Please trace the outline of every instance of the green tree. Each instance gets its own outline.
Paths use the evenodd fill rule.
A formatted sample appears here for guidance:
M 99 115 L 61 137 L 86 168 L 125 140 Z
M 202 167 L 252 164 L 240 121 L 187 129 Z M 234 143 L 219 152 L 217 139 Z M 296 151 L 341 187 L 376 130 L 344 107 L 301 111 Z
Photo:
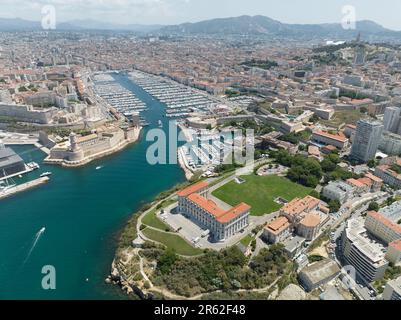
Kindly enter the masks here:
M 341 207 L 341 203 L 337 200 L 332 200 L 328 203 L 331 214 L 332 213 L 338 212 L 339 211 Z
M 177 260 L 178 258 L 174 250 L 169 248 L 167 249 L 166 249 L 164 253 L 160 258 L 158 261 L 158 265 L 157 263 L 158 268 L 162 274 L 166 274 L 170 272 L 172 267 Z
M 370 211 L 378 211 L 379 209 L 379 205 L 378 203 L 373 201 L 373 202 L 370 203 L 368 209 Z

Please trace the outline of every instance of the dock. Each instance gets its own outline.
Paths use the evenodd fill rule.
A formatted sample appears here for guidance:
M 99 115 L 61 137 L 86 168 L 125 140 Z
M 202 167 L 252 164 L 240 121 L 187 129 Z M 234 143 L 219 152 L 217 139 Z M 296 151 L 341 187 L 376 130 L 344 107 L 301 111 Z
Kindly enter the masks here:
M 42 177 L 37 179 L 21 184 L 16 186 L 6 191 L 0 192 L 0 199 L 5 199 L 3 198 L 9 197 L 21 192 L 31 189 L 40 185 L 48 182 L 50 179 L 49 177 Z

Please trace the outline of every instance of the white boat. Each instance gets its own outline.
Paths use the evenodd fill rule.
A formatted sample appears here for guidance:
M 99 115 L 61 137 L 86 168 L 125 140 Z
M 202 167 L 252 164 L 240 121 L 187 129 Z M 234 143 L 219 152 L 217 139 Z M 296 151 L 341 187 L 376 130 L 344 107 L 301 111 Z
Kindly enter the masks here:
M 99 170 L 103 168 L 103 166 L 98 166 L 97 165 L 96 170 Z
M 50 172 L 45 172 L 41 174 L 40 177 L 46 177 L 52 175 L 52 173 Z
M 163 124 L 161 120 L 158 121 L 159 127 L 163 127 Z
M 40 169 L 40 167 L 38 163 L 34 162 L 29 162 L 31 163 L 27 163 L 27 166 L 31 169 L 33 170 Z

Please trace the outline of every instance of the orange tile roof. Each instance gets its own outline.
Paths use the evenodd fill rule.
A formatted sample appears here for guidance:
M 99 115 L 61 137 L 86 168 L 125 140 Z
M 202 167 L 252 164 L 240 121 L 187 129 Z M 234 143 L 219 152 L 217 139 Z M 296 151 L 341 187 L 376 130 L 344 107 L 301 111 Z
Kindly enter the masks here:
M 365 178 L 361 178 L 356 181 L 358 181 L 365 185 L 370 187 L 373 184 L 372 179 L 371 179 L 367 177 L 363 177 Z
M 389 246 L 399 251 L 401 251 L 401 239 L 394 241 L 389 244 Z
M 216 220 L 221 223 L 225 223 L 230 221 L 234 219 L 238 216 L 250 210 L 251 208 L 250 206 L 244 203 L 240 203 L 240 204 L 226 211 L 219 207 L 216 203 L 211 200 L 205 198 L 196 193 L 193 193 L 188 196 L 188 199 L 209 213 L 215 216 Z
M 285 206 L 282 209 L 283 212 L 290 215 L 298 215 L 306 210 L 310 210 L 316 207 L 317 207 L 320 202 L 321 201 L 311 196 L 307 196 L 302 199 L 298 198 L 294 199 Z
M 217 206 L 217 204 L 212 201 L 205 198 L 196 193 L 191 193 L 188 197 L 189 200 L 196 204 L 200 207 L 213 215 L 217 217 L 222 216 L 225 212 L 224 210 Z
M 381 183 L 383 183 L 383 180 L 380 178 L 370 173 L 368 173 L 364 176 L 372 180 L 373 181 Z
M 178 196 L 182 197 L 186 197 L 192 194 L 197 192 L 202 189 L 207 187 L 209 185 L 207 181 L 201 181 L 197 183 L 179 191 L 177 194 Z
M 352 178 L 350 179 L 349 180 L 348 178 L 347 183 L 351 184 L 356 187 L 361 188 L 365 187 L 366 185 L 360 181 Z
M 367 213 L 369 214 L 367 215 L 375 219 L 381 223 L 388 227 L 394 231 L 398 233 L 401 233 L 401 225 L 399 225 L 393 222 L 381 214 L 375 211 L 371 211 Z
M 217 216 L 217 221 L 219 221 L 221 223 L 225 223 L 230 221 L 234 219 L 238 216 L 250 210 L 251 208 L 248 204 L 244 203 L 240 203 L 240 204 L 225 212 L 222 216 L 218 217 Z
M 274 234 L 278 234 L 290 226 L 289 220 L 285 217 L 284 216 L 280 216 L 265 227 L 268 231 Z
M 306 227 L 315 227 L 319 225 L 321 221 L 320 216 L 317 214 L 307 214 L 300 222 L 300 224 L 304 225 Z
M 318 130 L 313 133 L 313 134 L 322 136 L 330 139 L 344 143 L 345 143 L 348 139 L 344 137 L 339 135 L 335 135 L 325 132 Z

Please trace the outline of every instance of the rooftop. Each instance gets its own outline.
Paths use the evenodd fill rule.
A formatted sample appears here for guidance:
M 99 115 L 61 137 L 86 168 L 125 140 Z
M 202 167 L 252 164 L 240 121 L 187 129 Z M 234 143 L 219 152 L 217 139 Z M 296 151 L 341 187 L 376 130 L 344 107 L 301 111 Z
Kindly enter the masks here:
M 230 221 L 234 219 L 238 216 L 250 210 L 251 208 L 250 206 L 244 203 L 240 203 L 240 204 L 228 210 L 227 211 L 221 208 L 213 201 L 205 198 L 196 193 L 193 193 L 188 196 L 188 199 L 209 213 L 215 216 L 216 220 L 221 223 L 225 223 Z
M 197 192 L 202 189 L 206 188 L 209 185 L 207 181 L 201 181 L 188 187 L 184 189 L 183 189 L 176 194 L 181 197 L 186 197 L 192 194 Z
M 390 220 L 386 215 L 382 213 L 382 211 L 379 213 L 374 211 L 370 211 L 368 214 L 368 217 L 371 217 L 375 219 L 383 224 L 396 232 L 401 233 L 401 225 L 399 225 L 396 223 Z
M 401 219 L 401 201 L 396 201 L 398 202 L 395 202 L 389 206 L 386 207 L 379 210 L 379 213 L 386 217 L 392 221 L 396 223 Z
M 315 208 L 319 205 L 320 201 L 320 200 L 315 198 L 311 196 L 307 196 L 303 199 L 297 198 L 294 199 L 285 206 L 282 209 L 283 212 L 289 215 L 298 215 L 305 211 L 309 211 Z
M 2 169 L 4 167 L 17 163 L 23 162 L 22 158 L 17 154 L 10 148 L 2 148 L 4 149 L 0 149 L 0 169 Z
M 312 214 L 308 214 L 300 221 L 300 225 L 301 224 L 306 227 L 315 227 L 319 225 L 321 223 L 321 219 L 319 215 L 311 213 Z
M 334 276 L 340 272 L 340 269 L 336 262 L 330 259 L 325 259 L 323 260 L 312 264 L 312 265 L 308 266 L 301 270 L 301 273 L 306 277 L 307 277 L 310 282 L 315 284 L 321 282 L 322 280 L 330 278 Z
M 347 138 L 341 135 L 335 135 L 325 132 L 318 130 L 312 134 L 322 136 L 330 139 L 338 141 L 344 143 L 348 140 Z
M 290 224 L 287 218 L 283 216 L 280 216 L 265 227 L 265 229 L 269 230 L 270 232 L 274 234 L 278 234 L 289 227 L 290 225 Z
M 379 265 L 379 266 L 387 263 L 384 258 L 386 250 L 383 245 L 374 240 L 375 239 L 370 238 L 364 225 L 364 219 L 351 219 L 347 221 L 347 226 L 345 231 L 348 239 L 352 242 L 353 246 L 374 264 Z

